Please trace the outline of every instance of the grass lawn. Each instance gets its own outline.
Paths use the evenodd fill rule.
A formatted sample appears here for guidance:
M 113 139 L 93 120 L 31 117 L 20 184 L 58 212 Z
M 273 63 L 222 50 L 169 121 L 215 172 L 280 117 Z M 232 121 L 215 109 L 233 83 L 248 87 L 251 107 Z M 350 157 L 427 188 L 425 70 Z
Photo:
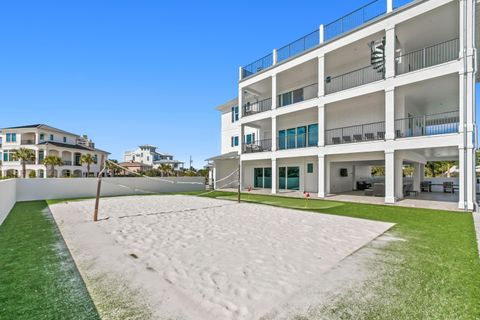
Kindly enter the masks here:
M 18 202 L 0 227 L 0 319 L 99 319 L 95 306 L 92 302 L 82 279 L 48 210 L 46 201 Z
M 305 315 L 299 315 L 298 319 L 317 319 L 317 315 L 326 315 L 336 319 L 480 319 L 480 260 L 478 254 L 472 215 L 467 213 L 451 212 L 434 210 L 338 202 L 310 199 L 306 210 L 317 212 L 396 223 L 390 233 L 406 241 L 395 241 L 385 248 L 381 256 L 377 257 L 378 265 L 371 267 L 381 269 L 383 275 L 381 279 L 369 281 L 360 292 L 351 292 L 337 299 L 337 302 L 321 310 L 315 310 Z M 276 206 L 305 209 L 305 203 L 303 199 L 263 195 L 242 194 L 242 200 Z M 237 194 L 231 193 L 213 192 L 205 196 L 235 200 Z

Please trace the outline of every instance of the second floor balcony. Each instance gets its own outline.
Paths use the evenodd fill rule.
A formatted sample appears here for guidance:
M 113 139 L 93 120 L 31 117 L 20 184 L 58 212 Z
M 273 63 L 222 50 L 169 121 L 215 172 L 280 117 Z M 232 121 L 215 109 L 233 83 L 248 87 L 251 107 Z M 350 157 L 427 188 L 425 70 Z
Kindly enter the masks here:
M 243 116 L 247 116 L 259 113 L 268 111 L 272 109 L 272 100 L 273 99 L 270 98 L 259 101 L 251 102 L 247 102 L 243 107 Z
M 380 68 L 376 69 L 372 65 L 368 65 L 368 66 L 346 73 L 332 77 L 330 76 L 325 79 L 325 93 L 329 94 L 352 88 L 356 87 L 377 81 L 381 80 L 385 78 L 385 72 L 384 68 Z

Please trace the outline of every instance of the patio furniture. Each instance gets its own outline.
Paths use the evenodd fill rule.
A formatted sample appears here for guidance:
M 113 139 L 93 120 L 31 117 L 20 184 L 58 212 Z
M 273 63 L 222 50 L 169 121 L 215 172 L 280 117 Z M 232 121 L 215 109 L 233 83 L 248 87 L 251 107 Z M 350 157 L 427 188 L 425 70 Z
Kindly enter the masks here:
M 373 196 L 374 194 L 374 193 L 373 189 L 365 189 L 364 191 L 364 195 L 367 196 Z
M 384 183 L 374 183 L 373 186 L 373 195 L 377 197 L 384 197 L 385 195 L 385 187 Z
M 403 136 L 402 132 L 400 132 L 402 131 L 397 129 L 395 132 L 396 139 L 397 138 L 402 138 Z
M 419 192 L 416 190 L 408 190 L 406 196 L 411 196 L 413 195 L 414 197 L 418 197 Z
M 354 135 L 353 136 L 353 141 L 356 142 L 361 142 L 362 140 L 362 135 L 358 134 Z
M 370 140 L 374 140 L 374 134 L 372 133 L 365 133 L 365 139 L 366 141 Z
M 356 189 L 361 191 L 363 190 L 370 189 L 372 185 L 370 184 L 372 183 L 368 183 L 365 181 L 357 181 L 356 184 Z
M 422 181 L 420 184 L 421 193 L 422 192 L 432 192 L 432 185 L 431 181 Z
M 404 184 L 403 187 L 403 194 L 404 196 L 408 196 L 410 191 L 413 190 L 413 185 L 411 184 Z
M 446 181 L 448 182 L 443 182 L 443 192 L 446 193 L 454 193 L 454 183 L 450 181 Z
M 385 132 L 383 131 L 379 131 L 381 132 L 377 132 L 377 139 L 382 140 L 380 139 L 385 139 Z
M 341 142 L 341 141 L 340 137 L 333 137 L 332 139 L 332 143 L 335 144 L 340 144 Z
M 351 137 L 352 136 L 343 136 L 343 142 L 346 143 L 350 143 L 352 142 Z

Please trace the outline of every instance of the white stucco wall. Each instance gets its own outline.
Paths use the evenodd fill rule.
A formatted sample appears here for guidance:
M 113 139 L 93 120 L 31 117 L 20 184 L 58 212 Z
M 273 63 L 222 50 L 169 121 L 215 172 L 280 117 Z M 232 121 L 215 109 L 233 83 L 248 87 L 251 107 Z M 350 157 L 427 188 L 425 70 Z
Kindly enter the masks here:
M 10 179 L 8 180 L 0 180 L 0 224 L 2 224 L 5 219 L 10 211 L 13 207 L 16 201 L 16 179 Z

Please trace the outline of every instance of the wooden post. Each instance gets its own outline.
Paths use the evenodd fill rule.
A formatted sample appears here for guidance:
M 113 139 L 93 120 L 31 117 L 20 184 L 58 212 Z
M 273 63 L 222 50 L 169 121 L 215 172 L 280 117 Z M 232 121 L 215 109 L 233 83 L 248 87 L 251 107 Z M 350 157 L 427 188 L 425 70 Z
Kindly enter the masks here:
M 238 176 L 238 203 L 242 202 L 241 201 L 241 163 L 239 159 Z
M 94 222 L 98 221 L 98 214 L 99 206 L 99 202 L 101 187 L 101 179 L 100 175 L 97 179 L 97 188 L 96 199 L 95 203 L 94 216 L 93 218 Z
M 103 172 L 106 166 L 105 165 L 104 155 L 102 155 L 101 165 L 100 170 L 97 177 L 97 186 L 96 199 L 95 204 L 94 215 L 93 219 L 95 223 L 96 221 L 97 223 L 98 219 L 99 204 L 101 189 L 101 181 Z

